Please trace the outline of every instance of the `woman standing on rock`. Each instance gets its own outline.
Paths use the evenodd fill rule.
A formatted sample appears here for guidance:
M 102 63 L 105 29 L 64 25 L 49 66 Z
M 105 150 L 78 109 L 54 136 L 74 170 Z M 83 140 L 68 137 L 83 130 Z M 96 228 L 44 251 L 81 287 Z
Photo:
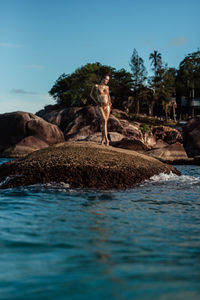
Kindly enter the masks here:
M 101 123 L 102 139 L 101 143 L 104 144 L 109 145 L 109 142 L 107 134 L 107 123 L 110 115 L 111 107 L 111 99 L 109 93 L 109 89 L 108 85 L 107 85 L 110 79 L 111 78 L 107 75 L 101 80 L 100 84 L 95 84 L 92 89 L 90 95 L 97 105 L 97 111 L 99 114 L 101 118 Z M 96 91 L 96 95 L 95 96 L 94 91 Z

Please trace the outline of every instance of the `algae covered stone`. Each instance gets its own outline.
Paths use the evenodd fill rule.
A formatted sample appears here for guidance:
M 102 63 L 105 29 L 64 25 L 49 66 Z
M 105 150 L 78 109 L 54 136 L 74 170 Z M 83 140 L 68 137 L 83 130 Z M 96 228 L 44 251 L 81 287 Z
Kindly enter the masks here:
M 65 142 L 43 149 L 34 152 L 23 158 L 11 161 L 0 166 L 0 174 L 1 188 L 7 188 L 19 186 L 24 186 L 41 183 L 58 182 L 63 182 L 68 183 L 70 187 L 109 189 L 116 188 L 129 188 L 138 184 L 154 175 L 165 172 L 166 173 L 174 172 L 176 174 L 180 174 L 174 167 L 163 163 L 151 157 L 133 151 L 111 147 L 107 147 L 90 142 Z

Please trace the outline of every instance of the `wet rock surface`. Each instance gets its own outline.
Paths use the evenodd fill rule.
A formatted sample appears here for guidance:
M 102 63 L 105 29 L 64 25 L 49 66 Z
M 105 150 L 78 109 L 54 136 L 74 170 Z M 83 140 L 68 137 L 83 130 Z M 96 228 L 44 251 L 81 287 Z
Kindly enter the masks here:
M 151 157 L 132 151 L 110 147 L 103 146 L 90 142 L 67 142 L 36 151 L 23 158 L 11 161 L 0 166 L 0 178 L 1 184 L 0 188 L 7 188 L 30 185 L 39 183 L 60 182 L 64 182 L 70 185 L 70 187 L 108 189 L 119 188 L 126 188 L 133 187 L 154 175 L 164 172 L 166 173 L 173 172 L 178 175 L 181 175 L 173 166 L 167 165 Z

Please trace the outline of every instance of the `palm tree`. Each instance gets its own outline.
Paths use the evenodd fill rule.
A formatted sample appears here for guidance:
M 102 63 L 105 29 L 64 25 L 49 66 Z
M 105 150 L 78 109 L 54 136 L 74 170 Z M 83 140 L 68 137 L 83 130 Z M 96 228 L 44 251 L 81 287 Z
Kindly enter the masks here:
M 150 85 L 152 87 L 153 91 L 153 100 L 151 110 L 151 114 L 153 114 L 153 108 L 155 103 L 158 99 L 157 100 L 158 96 L 159 85 L 161 84 L 162 70 L 162 58 L 161 53 L 157 52 L 159 51 L 154 50 L 154 52 L 149 54 L 149 60 L 151 61 L 151 65 L 153 66 L 154 75 L 151 80 Z
M 155 77 L 157 77 L 159 68 L 161 68 L 162 64 L 162 58 L 161 53 L 157 52 L 159 51 L 154 50 L 154 52 L 150 54 L 149 59 L 150 61 L 151 59 L 151 65 L 153 65 L 153 68 Z

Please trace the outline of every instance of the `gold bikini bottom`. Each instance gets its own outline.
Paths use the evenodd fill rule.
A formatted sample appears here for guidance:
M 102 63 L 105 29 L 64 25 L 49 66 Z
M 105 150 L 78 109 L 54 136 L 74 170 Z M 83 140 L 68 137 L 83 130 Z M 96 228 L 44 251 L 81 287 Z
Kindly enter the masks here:
M 97 107 L 100 114 L 100 116 L 106 118 L 104 117 L 108 118 L 110 113 L 110 105 L 101 105 L 97 106 Z

